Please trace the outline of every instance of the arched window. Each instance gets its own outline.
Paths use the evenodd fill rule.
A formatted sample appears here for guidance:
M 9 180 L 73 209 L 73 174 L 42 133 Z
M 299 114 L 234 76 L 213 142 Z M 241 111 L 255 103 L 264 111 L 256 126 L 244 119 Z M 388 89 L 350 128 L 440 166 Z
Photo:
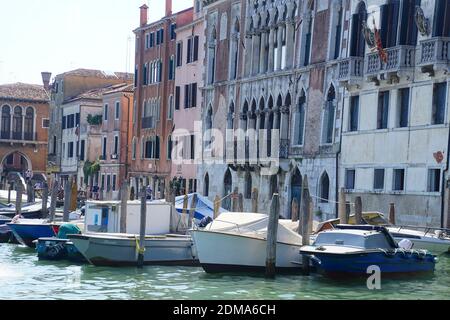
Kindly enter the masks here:
M 28 107 L 26 110 L 25 119 L 25 127 L 24 139 L 27 140 L 34 140 L 33 134 L 34 130 L 34 110 L 32 107 Z
M 300 96 L 298 100 L 298 116 L 297 114 L 298 119 L 298 123 L 297 130 L 298 130 L 297 137 L 297 145 L 303 145 L 304 143 L 305 120 L 306 110 L 306 98 L 304 90 L 302 90 Z
M 205 148 L 211 147 L 210 144 L 211 144 L 212 134 L 211 130 L 213 126 L 213 114 L 212 107 L 211 105 L 208 109 L 205 120 Z
M 18 106 L 17 105 L 14 109 L 13 122 L 13 139 L 18 140 L 22 140 L 23 136 L 23 121 L 22 108 Z
M 217 35 L 216 28 L 217 27 L 213 26 L 211 31 L 210 38 L 208 45 L 208 67 L 207 71 L 208 77 L 207 76 L 208 84 L 211 84 L 215 82 L 215 78 L 216 56 L 216 39 Z
M 433 33 L 433 37 L 450 37 L 450 2 L 447 0 L 435 0 L 435 11 L 434 18 Z
M 251 199 L 252 189 L 252 179 L 251 174 L 248 170 L 245 175 L 245 199 Z
M 170 160 L 172 159 L 172 155 L 173 145 L 172 136 L 170 135 L 168 136 L 167 147 L 167 159 Z
M 227 169 L 227 170 L 224 177 L 224 190 L 223 195 L 224 197 L 230 195 L 232 191 L 232 178 L 231 173 L 229 169 Z M 231 197 L 227 197 L 222 203 L 223 203 L 223 208 L 227 210 L 231 210 Z
M 334 123 L 335 117 L 335 99 L 336 99 L 334 86 L 332 85 L 329 90 L 328 92 L 327 99 L 324 112 L 323 123 L 323 143 L 329 144 L 333 142 Z
M 11 110 L 10 106 L 6 105 L 5 104 L 2 108 L 1 119 L 1 138 L 4 139 L 10 139 L 11 137 L 11 133 L 10 135 L 11 129 Z
M 367 22 L 367 14 L 366 7 L 364 1 L 360 1 L 358 5 L 357 13 L 352 15 L 352 28 L 351 39 L 350 52 L 350 56 L 355 57 L 364 57 L 365 51 L 365 41 L 362 29 L 363 22 Z
M 321 204 L 322 203 L 328 203 L 329 201 L 330 182 L 328 174 L 325 172 L 322 176 L 320 180 L 320 192 L 319 196 Z
M 206 197 L 210 196 L 209 195 L 209 175 L 207 172 L 204 178 L 204 186 L 203 195 Z
M 238 65 L 239 47 L 240 33 L 239 18 L 238 20 L 237 16 L 234 24 L 234 28 L 233 32 L 231 36 L 231 40 L 232 40 L 230 48 L 231 52 L 230 57 L 231 61 L 230 66 L 231 66 L 230 71 L 230 79 L 233 80 L 237 78 Z
M 136 137 L 133 137 L 132 146 L 132 159 L 135 160 L 136 158 L 136 152 L 137 144 Z
M 168 120 L 172 120 L 173 119 L 174 109 L 174 102 L 173 95 L 170 95 L 169 98 L 169 105 L 168 116 Z

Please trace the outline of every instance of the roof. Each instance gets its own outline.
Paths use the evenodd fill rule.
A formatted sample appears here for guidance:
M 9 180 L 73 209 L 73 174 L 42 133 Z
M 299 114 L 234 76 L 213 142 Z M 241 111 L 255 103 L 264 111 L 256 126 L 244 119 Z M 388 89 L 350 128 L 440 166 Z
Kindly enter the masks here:
M 134 92 L 134 86 L 133 84 L 129 84 L 123 83 L 124 84 L 120 84 L 112 86 L 109 91 L 104 92 L 104 94 L 111 94 L 121 92 Z
M 91 77 L 109 79 L 121 79 L 128 80 L 133 79 L 134 75 L 134 74 L 130 73 L 118 72 L 106 71 L 91 69 L 86 69 L 81 68 L 63 73 L 62 75 L 67 76 L 73 75 L 71 76 Z
M 97 100 L 101 100 L 106 92 L 111 91 L 114 86 L 108 85 L 110 86 L 103 87 L 101 88 L 91 89 L 80 94 L 76 96 L 70 97 L 64 101 L 64 104 L 66 104 L 73 101 L 82 99 Z
M 21 83 L 10 84 L 0 85 L 0 99 L 13 100 L 17 100 L 33 102 L 33 101 L 40 102 L 49 102 L 49 97 L 47 93 L 42 85 L 38 85 Z

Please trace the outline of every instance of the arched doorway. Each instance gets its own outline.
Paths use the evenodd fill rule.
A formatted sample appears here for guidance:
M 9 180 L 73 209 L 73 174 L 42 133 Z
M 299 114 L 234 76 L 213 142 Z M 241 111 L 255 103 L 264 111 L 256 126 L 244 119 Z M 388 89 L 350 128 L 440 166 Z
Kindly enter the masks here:
M 302 177 L 299 170 L 297 169 L 296 169 L 291 179 L 291 185 L 290 204 L 291 206 L 293 201 L 295 198 L 299 207 L 300 207 L 301 202 L 302 184 Z M 292 217 L 291 207 L 289 208 L 290 218 Z
M 2 160 L 0 169 L 2 182 L 3 184 L 6 180 L 7 175 L 11 172 L 16 172 L 20 173 L 24 178 L 27 170 L 32 170 L 29 160 L 22 153 L 18 152 L 12 152 L 4 157 Z
M 227 195 L 231 194 L 232 190 L 232 178 L 230 170 L 228 169 L 225 174 L 224 179 L 224 188 L 223 197 L 226 197 L 222 203 L 223 208 L 227 210 L 231 210 L 231 197 Z
M 319 195 L 321 204 L 322 203 L 327 203 L 329 202 L 329 198 L 330 192 L 329 193 L 330 187 L 330 182 L 328 174 L 325 172 L 322 176 L 320 180 L 320 193 Z

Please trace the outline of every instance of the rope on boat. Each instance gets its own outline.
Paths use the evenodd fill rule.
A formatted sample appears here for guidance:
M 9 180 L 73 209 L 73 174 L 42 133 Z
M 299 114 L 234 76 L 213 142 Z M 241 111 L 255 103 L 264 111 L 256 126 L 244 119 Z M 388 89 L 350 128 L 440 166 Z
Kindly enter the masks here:
M 136 244 L 136 250 L 138 253 L 143 255 L 144 254 L 146 250 L 145 245 L 141 248 L 139 242 L 137 235 L 135 238 Z

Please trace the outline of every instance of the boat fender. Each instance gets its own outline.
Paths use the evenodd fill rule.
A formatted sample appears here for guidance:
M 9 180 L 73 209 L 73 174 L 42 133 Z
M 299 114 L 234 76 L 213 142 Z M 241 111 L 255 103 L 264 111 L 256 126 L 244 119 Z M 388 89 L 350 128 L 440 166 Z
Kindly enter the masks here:
M 393 250 L 386 250 L 382 248 L 380 248 L 380 249 L 387 257 L 392 258 L 397 254 L 397 249 Z

